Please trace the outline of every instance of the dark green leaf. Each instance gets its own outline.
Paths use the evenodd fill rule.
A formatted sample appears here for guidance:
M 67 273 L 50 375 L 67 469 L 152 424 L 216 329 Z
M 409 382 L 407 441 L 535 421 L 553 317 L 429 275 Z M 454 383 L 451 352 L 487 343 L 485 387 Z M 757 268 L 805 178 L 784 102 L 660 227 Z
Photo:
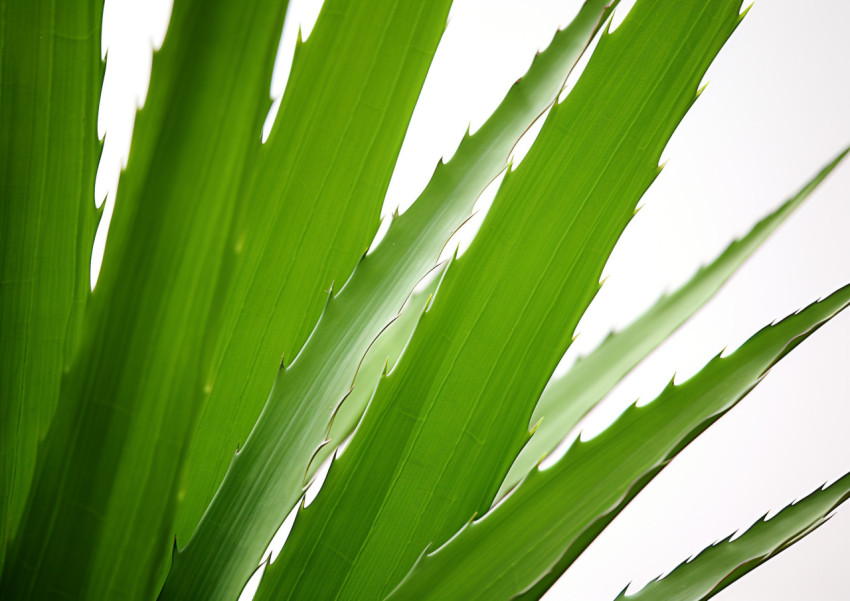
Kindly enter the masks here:
M 19 528 L 34 471 L 37 445 L 46 434 L 57 405 L 61 376 L 70 363 L 79 341 L 82 318 L 90 293 L 89 263 L 97 217 L 94 204 L 94 178 L 101 147 L 97 137 L 97 109 L 103 72 L 100 51 L 102 0 L 59 2 L 41 0 L 4 2 L 0 2 L 0 99 L 0 189 L 0 347 L 3 356 L 0 366 L 0 565 L 2 571 L 7 546 Z
M 84 313 L 80 350 L 64 375 L 57 416 L 39 452 L 32 493 L 0 585 L 0 597 L 19 600 L 52 596 L 74 599 L 150 598 L 161 584 L 173 539 L 173 516 L 184 447 L 203 396 L 203 380 L 209 360 L 204 338 L 217 330 L 213 294 L 221 272 L 228 230 L 236 204 L 235 192 L 249 145 L 258 146 L 273 58 L 285 5 L 276 0 L 253 3 L 249 8 L 227 1 L 177 0 L 163 50 L 155 56 L 147 104 L 138 116 L 128 167 L 122 177 L 99 282 Z M 98 42 L 100 13 L 94 13 L 84 31 Z M 73 196 L 92 195 L 88 184 L 67 182 Z M 93 89 L 91 115 L 98 94 Z M 74 79 L 70 66 L 63 77 Z

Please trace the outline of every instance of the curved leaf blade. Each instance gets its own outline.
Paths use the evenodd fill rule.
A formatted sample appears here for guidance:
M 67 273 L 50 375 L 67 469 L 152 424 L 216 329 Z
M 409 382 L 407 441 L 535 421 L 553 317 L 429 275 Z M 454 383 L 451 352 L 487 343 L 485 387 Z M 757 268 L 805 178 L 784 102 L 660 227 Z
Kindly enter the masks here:
M 76 599 L 133 598 L 150 599 L 161 584 L 173 539 L 173 518 L 183 450 L 203 394 L 202 376 L 207 359 L 204 336 L 216 329 L 212 295 L 221 272 L 223 250 L 235 202 L 233 192 L 249 145 L 258 143 L 275 47 L 285 7 L 275 0 L 254 3 L 247 9 L 225 1 L 177 0 L 162 50 L 155 55 L 147 103 L 138 115 L 127 169 L 122 175 L 100 277 L 84 314 L 79 352 L 63 376 L 58 414 L 39 452 L 34 483 L 23 521 L 0 584 L 0 597 L 20 599 L 39 598 L 49 594 Z
M 318 367 L 331 368 L 346 354 L 338 339 L 322 339 L 319 332 L 336 332 L 334 303 L 324 305 L 335 277 L 345 282 L 371 243 L 394 162 L 431 59 L 444 29 L 450 2 L 385 2 L 368 4 L 331 0 L 325 3 L 309 40 L 298 46 L 281 108 L 267 145 L 259 150 L 257 168 L 242 180 L 249 203 L 234 222 L 235 249 L 244 238 L 244 257 L 235 276 L 225 309 L 221 355 L 215 381 L 206 383 L 213 391 L 200 422 L 190 454 L 180 528 L 187 534 L 199 517 L 200 521 L 187 543 L 176 552 L 160 598 L 237 598 L 287 510 L 301 495 L 310 460 L 323 441 L 334 410 L 354 378 L 354 371 L 340 373 L 335 380 L 308 379 Z M 234 449 L 227 441 L 246 437 L 276 374 L 293 372 L 305 378 L 298 384 L 275 382 L 260 423 L 227 468 Z M 303 346 L 291 368 L 281 373 L 281 351 L 295 351 L 308 333 L 313 353 Z M 405 290 L 382 327 L 397 313 L 413 286 Z M 335 398 L 319 392 L 329 384 L 341 393 Z M 356 355 L 358 363 L 379 327 Z M 276 202 L 269 217 L 263 198 Z M 369 306 L 363 297 L 357 299 L 358 311 Z M 245 497 L 260 497 L 255 504 L 242 502 Z M 259 472 L 239 471 L 246 464 Z M 215 492 L 226 467 L 228 475 Z
M 266 145 L 258 142 L 239 187 L 240 210 L 234 221 L 228 245 L 228 258 L 235 266 L 233 277 L 221 286 L 222 329 L 215 341 L 214 359 L 204 381 L 209 390 L 189 450 L 178 515 L 177 538 L 181 547 L 188 542 L 221 482 L 235 450 L 243 444 L 267 400 L 283 356 L 290 360 L 297 355 L 319 319 L 331 289 L 347 280 L 369 246 L 378 227 L 381 207 L 406 128 L 444 25 L 449 1 L 441 0 L 424 10 L 425 3 L 380 2 L 374 5 L 327 0 L 308 41 L 298 43 L 280 110 Z
M 380 377 L 394 367 L 403 352 L 418 324 L 419 318 L 431 303 L 441 280 L 445 264 L 443 263 L 427 276 L 432 279 L 419 290 L 412 294 L 397 317 L 381 332 L 369 347 L 358 367 L 355 381 L 343 402 L 338 405 L 332 417 L 325 444 L 316 453 L 311 462 L 306 480 L 310 481 L 321 465 L 355 430 L 373 394 Z
M 643 487 L 691 441 L 744 397 L 766 374 L 772 366 L 817 329 L 850 304 L 850 284 L 800 312 L 761 330 L 730 356 L 712 360 L 699 373 L 680 385 L 669 385 L 654 401 L 643 407 L 631 406 L 608 429 L 589 441 L 578 440 L 558 463 L 546 470 L 535 470 L 508 496 L 481 519 L 471 522 L 440 548 L 425 553 L 388 600 L 538 599 Z
M 603 36 L 584 73 L 566 100 L 552 109 L 533 147 L 517 170 L 507 174 L 478 235 L 464 256 L 449 266 L 431 309 L 424 315 L 394 371 L 382 380 L 351 444 L 333 465 L 318 499 L 301 512 L 277 562 L 267 570 L 259 589 L 259 599 L 348 599 L 381 598 L 390 591 L 429 542 L 445 540 L 476 512 L 486 511 L 514 457 L 528 437 L 526 425 L 541 392 L 570 341 L 572 331 L 597 289 L 604 263 L 642 195 L 658 173 L 657 160 L 671 133 L 691 104 L 699 79 L 738 21 L 738 3 L 677 3 L 643 2 L 615 34 Z
M 850 473 L 828 486 L 815 491 L 798 501 L 786 507 L 770 519 L 763 518 L 733 540 L 731 536 L 703 550 L 695 557 L 681 564 L 667 575 L 652 582 L 636 593 L 627 595 L 621 594 L 618 598 L 633 601 L 706 601 L 737 580 L 797 542 L 827 522 L 835 510 L 850 497 Z
M 606 1 L 589 0 L 573 24 L 558 34 L 548 50 L 537 56 L 527 75 L 513 87 L 497 110 L 475 135 L 465 137 L 450 163 L 439 165 L 429 185 L 407 212 L 394 219 L 383 241 L 374 251 L 363 258 L 340 292 L 329 299 L 319 321 L 295 361 L 279 372 L 267 405 L 248 440 L 232 461 L 229 470 L 188 547 L 175 555 L 175 566 L 186 561 L 181 557 L 195 544 L 197 561 L 205 570 L 238 561 L 233 578 L 221 571 L 214 577 L 228 580 L 228 585 L 241 588 L 254 569 L 279 524 L 301 496 L 305 474 L 323 441 L 339 404 L 350 390 L 361 360 L 372 341 L 395 316 L 417 282 L 434 267 L 445 242 L 468 217 L 479 194 L 504 169 L 516 141 L 557 96 L 569 71 L 578 59 L 596 29 Z M 366 394 L 348 396 L 345 403 L 364 402 Z M 346 411 L 357 416 L 363 409 L 350 404 Z M 195 594 L 199 588 L 186 585 L 186 594 Z M 186 581 L 195 576 L 187 569 Z
M 596 349 L 578 361 L 563 377 L 550 381 L 542 395 L 530 423 L 537 425 L 533 435 L 518 457 L 502 486 L 499 497 L 504 495 L 535 467 L 541 458 L 550 453 L 593 407 L 597 405 L 626 374 L 706 303 L 738 269 L 805 200 L 846 156 L 849 149 L 845 149 L 827 165 L 796 194 L 759 222 L 742 238 L 733 242 L 710 264 L 702 268 L 686 283 L 674 292 L 661 298 L 654 306 L 625 328 L 608 336 Z

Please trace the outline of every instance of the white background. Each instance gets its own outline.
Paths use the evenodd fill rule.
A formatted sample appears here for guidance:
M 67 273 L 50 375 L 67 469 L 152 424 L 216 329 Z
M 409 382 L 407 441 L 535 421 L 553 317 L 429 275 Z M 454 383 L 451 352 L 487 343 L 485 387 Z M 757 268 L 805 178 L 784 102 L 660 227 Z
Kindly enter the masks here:
M 581 335 L 563 362 L 593 348 L 609 329 L 627 324 L 665 290 L 673 288 L 791 194 L 850 141 L 850 36 L 846 35 L 850 4 L 842 0 L 759 0 L 708 72 L 710 83 L 665 150 L 666 168 L 645 198 L 605 270 L 609 278 L 579 328 Z M 639 496 L 554 588 L 546 598 L 609 601 L 630 581 L 637 587 L 710 544 L 850 470 L 850 374 L 850 313 L 837 318 L 789 356 L 743 403 L 692 445 Z M 598 431 L 634 398 L 651 399 L 675 372 L 680 382 L 726 346 L 730 351 L 762 326 L 850 282 L 850 163 L 843 165 L 739 273 L 713 301 L 610 395 L 605 409 L 590 417 L 585 436 Z M 575 0 L 456 0 L 447 30 L 419 101 L 388 196 L 385 214 L 397 205 L 408 206 L 425 184 L 438 158 L 451 155 L 469 122 L 475 131 L 529 64 L 535 50 L 545 48 L 557 27 L 566 24 L 581 4 Z M 143 99 L 150 66 L 150 46 L 162 43 L 169 2 L 107 1 L 103 39 L 109 53 L 100 128 L 108 134 L 97 189 L 98 200 L 113 197 L 118 170 L 126 155 L 135 105 Z M 812 536 L 717 596 L 717 600 L 847 600 L 846 570 L 850 556 L 850 508 L 844 509 Z M 293 0 L 272 92 L 281 94 L 298 19 L 309 30 L 317 8 Z M 99 233 L 95 254 L 95 273 L 104 233 Z M 619 21 L 630 3 L 624 3 L 615 22 Z

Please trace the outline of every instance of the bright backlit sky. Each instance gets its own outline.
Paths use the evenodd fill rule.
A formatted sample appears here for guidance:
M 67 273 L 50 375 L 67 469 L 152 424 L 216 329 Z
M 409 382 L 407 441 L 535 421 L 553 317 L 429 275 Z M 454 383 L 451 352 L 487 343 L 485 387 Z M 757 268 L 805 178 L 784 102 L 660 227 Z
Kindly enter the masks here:
M 608 279 L 579 328 L 581 334 L 564 363 L 593 348 L 609 330 L 627 324 L 665 290 L 675 287 L 793 192 L 850 141 L 850 39 L 845 28 L 850 19 L 850 3 L 843 0 L 758 0 L 708 73 L 710 83 L 665 150 L 667 164 L 605 268 Z M 850 313 L 836 319 L 783 361 L 745 401 L 683 453 L 620 517 L 546 598 L 609 601 L 631 580 L 638 586 L 706 546 L 850 470 L 850 369 Z M 634 398 L 651 399 L 675 372 L 680 382 L 723 348 L 734 349 L 757 329 L 850 282 L 850 163 L 843 165 L 704 310 L 612 393 L 604 410 L 590 417 L 586 432 L 598 431 Z M 475 131 L 529 64 L 535 51 L 547 46 L 557 26 L 566 24 L 581 4 L 575 0 L 456 0 L 448 27 L 414 115 L 384 210 L 408 206 L 425 184 L 440 156 L 451 156 L 469 122 Z M 162 43 L 169 1 L 106 0 L 104 40 L 109 54 L 100 128 L 108 133 L 97 193 L 111 205 L 120 164 L 126 155 L 135 105 L 143 98 L 150 65 L 150 42 Z M 720 601 L 846 600 L 846 563 L 850 553 L 850 506 L 814 535 L 716 597 Z M 315 1 L 292 1 L 273 90 L 279 96 L 283 86 L 299 19 L 308 30 L 316 14 Z M 619 17 L 632 2 L 624 2 Z

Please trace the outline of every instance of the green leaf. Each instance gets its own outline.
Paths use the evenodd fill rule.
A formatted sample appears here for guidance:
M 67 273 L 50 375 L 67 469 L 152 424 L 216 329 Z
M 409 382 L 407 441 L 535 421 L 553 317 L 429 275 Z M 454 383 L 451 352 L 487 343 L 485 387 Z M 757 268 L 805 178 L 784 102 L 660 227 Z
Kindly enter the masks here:
M 325 485 L 314 503 L 301 512 L 277 562 L 267 570 L 259 590 L 259 599 L 378 599 L 389 593 L 429 542 L 445 540 L 475 513 L 486 511 L 512 461 L 528 437 L 526 425 L 543 388 L 571 339 L 571 333 L 596 291 L 603 266 L 641 196 L 658 173 L 658 159 L 673 130 L 691 104 L 700 78 L 738 21 L 738 2 L 679 2 L 674 4 L 652 1 L 639 3 L 616 33 L 603 36 L 582 77 L 566 100 L 552 109 L 534 146 L 517 170 L 507 174 L 481 230 L 464 256 L 449 266 L 430 310 L 425 314 L 393 372 L 382 380 L 350 445 L 330 469 Z
M 97 136 L 97 108 L 103 72 L 100 50 L 102 1 L 60 2 L 41 0 L 4 2 L 0 2 L 0 169 L 0 333 L 0 485 L 0 571 L 4 563 L 7 546 L 18 530 L 34 471 L 37 445 L 47 432 L 57 404 L 62 373 L 70 363 L 78 343 L 82 316 L 90 293 L 89 263 L 97 217 L 94 202 L 94 178 L 101 145 Z
M 62 596 L 73 599 L 151 598 L 161 583 L 172 543 L 176 492 L 185 445 L 203 396 L 203 377 L 208 360 L 204 336 L 216 332 L 213 293 L 218 281 L 242 167 L 250 144 L 259 147 L 259 135 L 266 110 L 270 74 L 285 7 L 275 0 L 255 3 L 248 9 L 228 1 L 177 1 L 162 51 L 155 56 L 147 104 L 138 116 L 128 166 L 121 179 L 101 274 L 85 312 L 79 352 L 64 374 L 57 416 L 38 453 L 36 475 L 24 518 L 4 569 L 0 597 L 22 599 Z M 91 21 L 100 23 L 100 14 L 91 14 Z M 98 29 L 90 26 L 96 41 Z
M 608 429 L 589 441 L 576 441 L 564 457 L 548 470 L 533 470 L 519 486 L 482 518 L 470 523 L 443 546 L 423 555 L 391 597 L 392 601 L 438 599 L 538 599 L 644 486 L 689 443 L 746 395 L 766 374 L 772 366 L 818 328 L 850 304 L 850 284 L 800 312 L 760 331 L 730 356 L 712 360 L 698 374 L 680 385 L 671 384 L 652 402 L 643 407 L 631 406 Z
M 704 601 L 713 597 L 719 592 L 740 578 L 797 542 L 827 522 L 833 512 L 850 497 L 850 473 L 828 487 L 816 490 L 804 498 L 785 508 L 770 519 L 763 518 L 738 537 L 730 537 L 705 549 L 695 557 L 681 564 L 667 575 L 652 582 L 639 591 L 626 597 L 623 592 L 618 598 L 633 601 Z
M 187 469 L 188 479 L 181 490 L 181 531 L 187 535 L 203 513 L 203 518 L 186 544 L 176 554 L 161 598 L 236 598 L 287 510 L 299 499 L 310 460 L 326 434 L 332 412 L 350 386 L 356 369 L 325 382 L 315 367 L 333 367 L 346 347 L 319 332 L 337 333 L 340 322 L 326 302 L 334 281 L 351 289 L 350 270 L 360 263 L 378 226 L 378 215 L 405 129 L 446 22 L 450 1 L 359 3 L 331 0 L 324 5 L 310 39 L 298 47 L 278 118 L 267 145 L 259 150 L 255 169 L 241 183 L 248 203 L 236 218 L 232 243 L 239 266 L 226 295 L 221 342 L 206 386 L 214 391 L 199 422 Z M 281 352 L 299 351 L 295 363 L 307 388 L 275 382 L 267 411 L 234 461 L 220 491 L 215 490 L 239 441 L 247 437 L 281 365 Z M 408 286 L 380 327 L 396 314 L 423 271 Z M 381 327 L 376 328 L 358 351 L 357 363 Z M 354 318 L 373 301 L 359 296 Z M 242 505 L 240 498 L 257 494 L 265 498 Z M 334 387 L 339 396 L 321 394 L 325 384 Z M 309 333 L 320 313 L 324 325 Z M 297 347 L 309 335 L 311 350 Z M 273 462 L 277 473 L 260 475 Z M 236 486 L 236 494 L 227 493 L 227 486 Z
M 475 135 L 464 139 L 451 161 L 444 167 L 438 167 L 439 178 L 432 180 L 421 197 L 421 204 L 432 203 L 435 195 L 443 194 L 457 204 L 451 212 L 436 212 L 437 206 L 431 209 L 430 218 L 458 227 L 472 208 L 472 203 L 491 179 L 506 166 L 509 154 L 519 137 L 552 101 L 562 85 L 565 77 L 616 3 L 605 6 L 605 2 L 591 0 L 585 3 L 580 12 L 570 25 L 558 31 L 549 47 L 535 58 L 528 72 L 517 82 L 491 117 Z M 370 347 L 357 373 L 357 381 L 333 418 L 330 441 L 340 442 L 351 434 L 385 368 L 392 368 L 412 333 L 420 315 L 418 299 L 436 291 L 438 276 L 423 291 L 414 294 L 410 304 L 411 310 L 405 309 Z M 393 250 L 393 246 L 405 246 L 405 241 L 392 229 L 393 236 L 388 244 L 379 247 L 378 254 Z M 333 445 L 325 445 L 311 463 L 311 474 L 333 449 Z M 434 255 L 437 247 L 432 241 L 426 254 L 419 250 L 417 254 Z M 411 273 L 405 275 L 404 282 L 412 282 Z M 446 227 L 439 235 L 447 235 L 449 231 Z M 452 173 L 443 178 L 443 169 Z M 462 176 L 464 168 L 472 171 Z M 424 212 L 416 218 L 425 219 Z
M 216 342 L 215 358 L 205 382 L 211 391 L 200 416 L 188 456 L 178 517 L 177 540 L 181 545 L 188 542 L 225 474 L 236 449 L 244 443 L 267 401 L 283 356 L 290 360 L 298 354 L 320 316 L 331 289 L 342 287 L 368 248 L 378 227 L 382 204 L 409 120 L 446 21 L 450 1 L 357 3 L 329 0 L 324 5 L 308 42 L 298 44 L 280 110 L 267 143 L 259 146 L 238 192 L 244 207 L 236 219 L 229 241 L 230 260 L 239 267 L 234 277 L 223 286 L 222 330 Z M 307 464 L 289 457 L 300 478 Z M 309 442 L 313 452 L 320 439 Z
M 428 277 L 429 281 L 419 290 L 412 294 L 397 317 L 383 330 L 369 347 L 357 368 L 354 384 L 345 399 L 338 405 L 332 417 L 326 443 L 317 451 L 310 464 L 307 480 L 311 480 L 320 466 L 355 429 L 373 393 L 381 375 L 393 368 L 411 337 L 422 313 L 430 304 L 440 282 L 445 265 L 441 263 Z
M 495 113 L 474 136 L 465 137 L 451 162 L 439 165 L 427 188 L 409 210 L 394 220 L 380 246 L 363 258 L 337 295 L 330 297 L 319 322 L 295 360 L 279 372 L 265 409 L 246 443 L 233 459 L 226 476 L 190 543 L 175 555 L 173 569 L 162 598 L 199 594 L 201 590 L 226 597 L 229 591 L 239 591 L 253 571 L 281 521 L 300 498 L 308 466 L 324 440 L 336 408 L 350 390 L 362 357 L 379 332 L 395 317 L 416 283 L 434 266 L 447 239 L 467 219 L 478 196 L 506 165 L 514 144 L 559 93 L 569 70 L 575 63 L 597 27 L 606 2 L 593 0 L 587 2 L 572 25 L 558 34 L 548 50 L 537 57 L 527 75 L 513 87 Z M 363 411 L 351 403 L 365 401 L 368 395 L 353 395 L 346 399 L 350 416 Z M 304 49 L 316 41 L 320 22 Z
M 709 265 L 702 268 L 685 284 L 674 292 L 661 298 L 655 305 L 623 330 L 611 334 L 592 352 L 579 360 L 563 377 L 549 381 L 530 422 L 537 425 L 533 435 L 514 463 L 499 493 L 500 498 L 518 483 L 543 457 L 551 452 L 591 409 L 596 406 L 625 375 L 709 300 L 766 239 L 789 217 L 832 171 L 849 152 L 845 149 L 804 186 L 800 191 L 753 227 L 747 235 L 733 243 Z

